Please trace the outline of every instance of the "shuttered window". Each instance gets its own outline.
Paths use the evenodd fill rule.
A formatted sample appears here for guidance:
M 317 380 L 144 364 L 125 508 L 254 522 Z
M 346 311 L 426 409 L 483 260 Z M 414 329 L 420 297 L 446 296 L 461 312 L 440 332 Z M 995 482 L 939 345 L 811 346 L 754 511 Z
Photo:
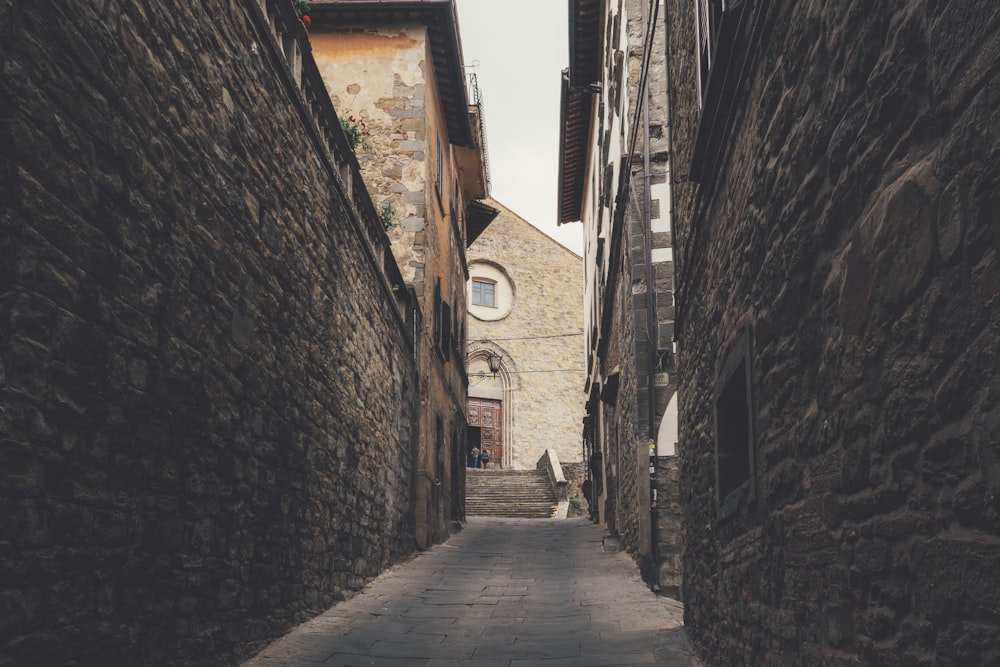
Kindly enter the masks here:
M 701 108 L 698 128 L 693 148 L 690 178 L 701 183 L 707 174 L 719 168 L 726 130 L 738 102 L 741 74 L 740 69 L 746 66 L 754 41 L 753 31 L 743 30 L 743 26 L 749 26 L 748 13 L 752 3 L 748 0 L 693 0 L 696 8 L 698 89 Z

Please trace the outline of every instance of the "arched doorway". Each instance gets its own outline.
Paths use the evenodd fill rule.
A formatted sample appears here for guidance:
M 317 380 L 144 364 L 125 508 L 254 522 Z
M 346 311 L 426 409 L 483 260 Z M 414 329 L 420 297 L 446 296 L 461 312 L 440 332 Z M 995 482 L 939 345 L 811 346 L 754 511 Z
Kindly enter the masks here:
M 469 390 L 468 394 L 469 428 L 466 445 L 467 453 L 474 447 L 490 447 L 491 467 L 509 468 L 516 443 L 516 416 L 515 393 L 518 388 L 518 376 L 514 360 L 502 347 L 490 341 L 476 341 L 469 344 L 468 363 Z M 501 358 L 500 369 L 495 375 L 490 371 L 487 360 L 491 353 Z
M 505 450 L 503 443 L 503 418 L 502 401 L 497 399 L 471 397 L 467 398 L 468 424 L 466 451 L 470 453 L 477 449 L 480 453 L 478 467 L 489 468 L 503 468 L 503 454 Z

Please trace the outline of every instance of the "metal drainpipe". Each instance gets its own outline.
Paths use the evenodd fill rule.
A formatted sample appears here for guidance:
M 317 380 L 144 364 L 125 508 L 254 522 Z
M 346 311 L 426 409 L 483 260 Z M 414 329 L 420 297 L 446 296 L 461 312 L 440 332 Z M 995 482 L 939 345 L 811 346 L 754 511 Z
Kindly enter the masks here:
M 648 71 L 642 99 L 643 115 L 644 222 L 647 323 L 647 337 L 649 344 L 647 356 L 647 396 L 648 402 L 650 510 L 651 570 L 651 590 L 659 592 L 658 532 L 657 527 L 658 519 L 656 466 L 658 459 L 655 388 L 658 347 L 658 329 L 652 260 L 651 199 L 650 147 L 649 98 Z M 642 2 L 643 42 L 645 48 L 652 48 L 649 5 Z M 652 56 L 648 61 L 650 70 L 652 67 Z

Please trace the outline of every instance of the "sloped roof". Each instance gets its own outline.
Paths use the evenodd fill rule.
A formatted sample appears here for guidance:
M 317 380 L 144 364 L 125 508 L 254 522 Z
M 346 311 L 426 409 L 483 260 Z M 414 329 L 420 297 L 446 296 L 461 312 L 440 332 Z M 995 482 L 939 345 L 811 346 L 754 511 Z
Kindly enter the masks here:
M 563 71 L 561 96 L 558 210 L 557 224 L 580 221 L 593 111 L 592 95 L 600 89 L 596 87 L 600 77 L 600 62 L 601 0 L 570 0 L 569 25 L 570 67 Z
M 486 199 L 481 203 L 492 208 L 498 214 L 494 217 L 498 219 L 502 216 L 509 220 L 513 221 L 525 228 L 538 238 L 539 243 L 535 245 L 549 245 L 558 250 L 569 255 L 582 262 L 582 258 L 579 254 L 548 234 L 525 218 L 510 208 L 494 198 L 491 197 Z M 489 233 L 494 233 L 496 229 L 492 226 Z
M 585 182 L 592 112 L 592 95 L 588 90 L 570 87 L 570 72 L 564 69 L 562 79 L 560 122 L 560 146 L 559 161 L 557 225 L 581 220 L 581 210 Z
M 468 204 L 466 211 L 466 246 L 469 247 L 483 232 L 501 211 L 482 201 L 474 200 Z
M 469 103 L 465 83 L 464 67 L 455 0 L 312 0 L 310 12 L 313 30 L 332 29 L 350 26 L 380 26 L 407 23 L 423 24 L 428 30 L 430 48 L 449 139 L 453 145 L 474 148 L 475 144 L 469 116 Z

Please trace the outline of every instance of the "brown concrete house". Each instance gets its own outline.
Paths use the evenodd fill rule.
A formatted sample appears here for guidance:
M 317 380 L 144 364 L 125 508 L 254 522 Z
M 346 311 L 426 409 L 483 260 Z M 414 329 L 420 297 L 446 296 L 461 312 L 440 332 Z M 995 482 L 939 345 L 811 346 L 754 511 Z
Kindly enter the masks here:
M 452 524 L 464 518 L 464 445 L 467 422 L 465 404 L 467 377 L 465 372 L 467 248 L 470 236 L 489 223 L 489 212 L 475 202 L 489 194 L 480 115 L 467 90 L 454 0 L 418 0 L 387 2 L 355 0 L 317 0 L 311 4 L 310 39 L 314 56 L 343 124 L 359 138 L 355 148 L 365 182 L 384 220 L 405 284 L 397 288 L 413 290 L 424 317 L 417 325 L 421 413 L 414 494 L 417 544 L 424 547 L 447 538 Z

